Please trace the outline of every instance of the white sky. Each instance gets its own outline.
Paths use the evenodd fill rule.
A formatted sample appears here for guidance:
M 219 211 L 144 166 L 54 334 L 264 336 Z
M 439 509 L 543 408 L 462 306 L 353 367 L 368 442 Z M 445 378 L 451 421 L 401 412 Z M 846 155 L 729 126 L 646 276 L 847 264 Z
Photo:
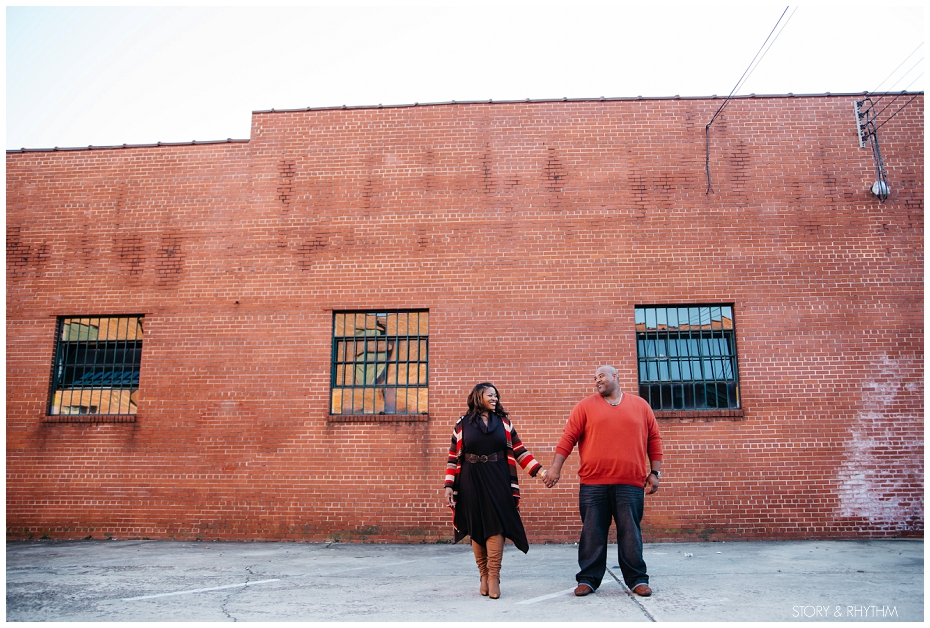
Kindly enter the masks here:
M 496 5 L 264 8 L 6 7 L 6 149 L 248 139 L 252 110 L 483 100 L 730 94 L 787 5 L 724 6 L 695 4 L 678 6 L 547 4 L 540 2 Z M 924 13 L 922 7 L 886 7 L 874 2 L 864 6 L 791 5 L 784 19 L 791 19 L 738 94 L 855 93 L 877 89 L 923 91 Z M 889 115 L 907 100 L 902 97 L 884 115 Z M 902 67 L 884 81 L 910 55 Z

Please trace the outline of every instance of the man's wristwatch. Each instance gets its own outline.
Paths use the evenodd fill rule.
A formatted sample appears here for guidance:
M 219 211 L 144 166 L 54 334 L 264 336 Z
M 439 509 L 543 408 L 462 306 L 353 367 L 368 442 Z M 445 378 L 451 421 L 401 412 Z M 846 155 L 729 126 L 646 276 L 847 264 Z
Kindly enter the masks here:
M 654 475 L 658 478 L 660 478 L 660 472 L 657 470 L 651 470 L 649 474 Z

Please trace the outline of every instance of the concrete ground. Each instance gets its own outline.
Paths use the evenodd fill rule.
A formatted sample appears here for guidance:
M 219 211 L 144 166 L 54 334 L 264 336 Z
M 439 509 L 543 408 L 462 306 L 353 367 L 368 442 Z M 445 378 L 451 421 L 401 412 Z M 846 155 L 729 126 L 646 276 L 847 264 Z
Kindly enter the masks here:
M 576 547 L 572 545 L 533 545 L 526 556 L 508 543 L 503 562 L 501 599 L 491 600 L 478 594 L 478 577 L 469 545 L 388 545 L 321 543 L 176 542 L 145 541 L 50 541 L 6 542 L 6 621 L 254 621 L 579 622 L 606 621 L 648 622 L 789 621 L 924 621 L 924 565 L 922 540 L 689 543 L 648 543 L 644 549 L 654 595 L 648 599 L 635 596 L 622 585 L 614 546 L 610 547 L 605 581 L 594 595 L 575 597 Z

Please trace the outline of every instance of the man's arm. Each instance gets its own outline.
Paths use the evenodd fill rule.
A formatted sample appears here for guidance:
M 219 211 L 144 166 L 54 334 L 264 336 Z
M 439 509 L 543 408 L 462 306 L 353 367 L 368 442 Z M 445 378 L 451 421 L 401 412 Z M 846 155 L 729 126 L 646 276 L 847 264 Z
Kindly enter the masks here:
M 649 461 L 651 470 L 659 472 L 661 468 L 663 459 L 662 440 L 653 411 L 647 406 L 648 410 L 647 425 L 648 423 L 647 454 Z M 646 494 L 653 494 L 657 492 L 659 487 L 659 478 L 656 474 L 650 473 L 647 478 L 645 486 Z
M 584 432 L 586 421 L 585 412 L 580 402 L 573 409 L 566 424 L 561 437 L 555 448 L 556 452 L 550 467 L 543 475 L 543 481 L 549 489 L 559 482 L 562 466 Z
M 653 494 L 658 491 L 659 485 L 659 477 L 651 472 L 647 478 L 646 485 L 645 483 L 646 494 Z M 650 466 L 652 471 L 660 472 L 662 461 L 660 460 L 650 460 Z

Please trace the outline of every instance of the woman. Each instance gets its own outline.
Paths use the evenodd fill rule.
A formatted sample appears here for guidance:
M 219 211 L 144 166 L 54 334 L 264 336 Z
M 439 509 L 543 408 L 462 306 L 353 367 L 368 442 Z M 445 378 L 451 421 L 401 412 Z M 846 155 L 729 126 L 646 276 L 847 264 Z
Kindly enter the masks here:
M 475 386 L 468 398 L 468 413 L 456 421 L 449 451 L 445 483 L 445 501 L 454 510 L 455 543 L 470 535 L 480 578 L 480 594 L 495 599 L 500 598 L 500 570 L 505 538 L 509 538 L 525 554 L 529 549 L 524 528 L 518 511 L 519 497 L 516 467 L 518 462 L 532 477 L 538 475 L 543 468 L 523 446 L 501 403 L 497 389 L 486 381 Z

